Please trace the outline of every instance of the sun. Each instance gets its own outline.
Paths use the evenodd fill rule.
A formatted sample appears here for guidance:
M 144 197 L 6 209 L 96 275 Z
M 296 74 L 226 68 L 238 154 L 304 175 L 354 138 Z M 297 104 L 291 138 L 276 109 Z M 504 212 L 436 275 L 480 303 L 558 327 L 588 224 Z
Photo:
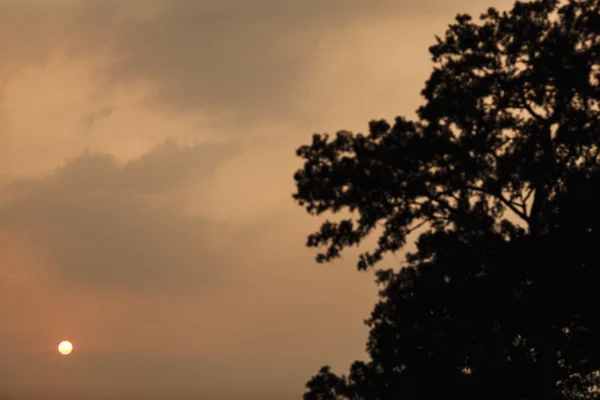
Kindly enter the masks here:
M 71 342 L 67 341 L 62 341 L 58 346 L 58 351 L 63 355 L 68 355 L 72 352 L 73 348 L 73 346 Z

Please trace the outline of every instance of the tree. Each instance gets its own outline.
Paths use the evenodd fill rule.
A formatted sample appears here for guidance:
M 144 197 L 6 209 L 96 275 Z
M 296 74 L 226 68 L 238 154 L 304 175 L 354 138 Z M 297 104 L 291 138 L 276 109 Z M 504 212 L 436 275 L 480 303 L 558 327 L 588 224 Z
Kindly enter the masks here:
M 555 346 L 558 358 L 555 373 L 559 399 L 579 400 L 600 398 L 599 392 L 589 391 L 599 383 L 598 374 L 600 351 L 598 344 L 600 312 L 596 311 L 600 296 L 597 290 L 598 262 L 594 245 L 599 242 L 600 210 L 597 206 L 600 201 L 600 172 L 593 177 L 569 179 L 566 186 L 569 190 L 554 200 L 551 209 L 549 234 L 535 240 L 518 229 L 509 232 L 510 241 L 489 229 L 478 231 L 460 229 L 431 232 L 420 236 L 416 252 L 408 256 L 409 265 L 399 271 L 377 271 L 378 281 L 384 288 L 368 322 L 371 329 L 367 348 L 371 359 L 369 363 L 354 363 L 349 376 L 338 377 L 327 370 L 329 381 L 337 383 L 334 399 L 480 399 L 540 399 L 539 384 L 545 377 L 538 365 L 539 351 L 535 339 L 537 321 L 531 316 L 539 305 L 536 301 L 539 281 L 537 263 L 555 262 L 560 268 L 550 285 L 555 289 L 552 306 Z M 318 374 L 310 383 L 306 399 L 331 398 L 318 395 L 331 392 Z
M 526 3 L 516 2 L 511 11 L 501 13 L 491 7 L 476 24 L 469 15 L 458 15 L 455 22 L 430 50 L 435 66 L 422 92 L 426 102 L 418 111 L 415 122 L 398 116 L 393 126 L 382 120 L 370 122 L 368 135 L 339 131 L 334 138 L 315 133 L 311 145 L 299 147 L 296 154 L 305 159 L 304 167 L 295 173 L 297 191 L 293 197 L 312 215 L 345 210 L 352 216 L 337 222 L 325 221 L 319 231 L 309 236 L 307 245 L 313 247 L 326 246 L 317 256 L 318 263 L 338 258 L 345 248 L 361 243 L 366 237 L 381 227 L 377 248 L 359 256 L 358 269 L 373 268 L 384 254 L 402 249 L 409 234 L 419 227 L 427 227 L 430 235 L 452 231 L 492 232 L 505 242 L 524 247 L 524 254 L 533 255 L 534 270 L 528 272 L 535 281 L 529 301 L 530 344 L 540 351 L 535 364 L 543 369 L 540 389 L 545 399 L 555 399 L 561 356 L 557 347 L 563 326 L 557 326 L 555 316 L 557 283 L 566 276 L 553 257 L 541 262 L 555 231 L 558 199 L 566 203 L 568 183 L 576 178 L 583 182 L 598 169 L 600 129 L 600 0 L 539 0 Z M 543 249 L 540 254 L 530 249 Z
M 509 291 L 498 290 L 512 285 L 499 285 L 490 278 L 492 267 L 488 264 L 500 265 L 505 261 L 494 257 L 504 245 L 499 237 L 491 235 L 475 239 L 470 232 L 439 232 L 421 239 L 417 259 L 435 251 L 435 256 L 431 259 L 405 268 L 396 273 L 392 271 L 378 271 L 379 284 L 384 285 L 380 301 L 376 306 L 368 323 L 371 328 L 368 347 L 371 362 L 352 369 L 349 377 L 338 378 L 345 383 L 347 398 L 366 399 L 402 398 L 407 399 L 450 399 L 511 398 L 503 395 L 502 389 L 519 378 L 515 366 L 523 368 L 523 363 L 510 363 L 501 357 L 505 352 L 526 353 L 523 345 L 502 339 L 499 334 L 507 336 L 507 332 L 498 331 L 500 314 L 494 308 L 502 307 L 502 312 L 519 311 Z M 309 393 L 315 394 L 321 389 L 311 385 Z M 368 392 L 365 383 L 371 383 Z M 368 375 L 371 379 L 358 379 Z

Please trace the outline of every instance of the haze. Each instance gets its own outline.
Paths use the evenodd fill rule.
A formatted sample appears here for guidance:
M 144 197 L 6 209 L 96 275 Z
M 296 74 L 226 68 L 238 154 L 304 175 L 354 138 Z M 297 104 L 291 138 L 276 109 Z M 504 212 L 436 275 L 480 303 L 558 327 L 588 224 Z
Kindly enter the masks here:
M 363 323 L 377 299 L 373 275 L 356 272 L 354 252 L 332 265 L 316 265 L 313 250 L 304 248 L 306 236 L 321 224 L 292 202 L 293 173 L 300 165 L 294 154 L 296 147 L 309 142 L 312 132 L 365 131 L 369 119 L 411 116 L 421 101 L 419 93 L 432 68 L 427 50 L 459 11 L 478 15 L 489 6 L 508 8 L 514 1 L 378 0 L 198 0 L 194 1 L 18 0 L 0 2 L 0 391 L 2 399 L 189 399 L 299 399 L 306 381 L 325 363 L 342 372 L 352 360 L 363 358 L 367 330 Z M 56 356 L 56 345 L 65 338 L 77 347 L 69 357 Z M 395 267 L 395 258 L 381 266 Z

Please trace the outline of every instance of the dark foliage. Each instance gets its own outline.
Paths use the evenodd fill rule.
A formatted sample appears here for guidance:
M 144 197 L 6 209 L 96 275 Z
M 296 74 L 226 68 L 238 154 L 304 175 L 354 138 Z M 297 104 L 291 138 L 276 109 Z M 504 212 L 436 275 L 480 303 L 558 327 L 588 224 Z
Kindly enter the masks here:
M 307 161 L 295 175 L 297 190 L 293 197 L 313 215 L 349 210 L 351 217 L 338 222 L 326 221 L 318 232 L 309 236 L 308 247 L 326 246 L 316 259 L 321 263 L 338 257 L 345 248 L 358 244 L 378 227 L 383 227 L 376 248 L 359 256 L 358 269 L 372 268 L 387 253 L 403 249 L 408 235 L 421 225 L 429 229 L 418 239 L 418 252 L 407 256 L 408 266 L 400 271 L 377 272 L 383 291 L 370 320 L 369 363 L 354 363 L 349 376 L 338 377 L 325 369 L 311 381 L 307 399 L 474 398 L 531 399 L 582 398 L 600 368 L 598 302 L 596 275 L 599 220 L 600 60 L 600 0 L 517 2 L 510 12 L 487 11 L 476 24 L 469 15 L 460 15 L 431 49 L 435 68 L 423 91 L 426 102 L 418 111 L 417 121 L 397 118 L 393 127 L 385 121 L 371 121 L 369 135 L 340 132 L 333 138 L 315 133 L 311 146 L 301 146 L 296 153 Z

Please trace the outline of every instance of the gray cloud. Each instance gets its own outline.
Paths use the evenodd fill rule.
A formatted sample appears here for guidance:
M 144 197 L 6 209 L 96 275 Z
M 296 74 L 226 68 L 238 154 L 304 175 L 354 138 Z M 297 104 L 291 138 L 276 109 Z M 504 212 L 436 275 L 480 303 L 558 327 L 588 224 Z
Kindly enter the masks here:
M 166 141 L 149 152 L 120 166 L 116 162 L 111 155 L 103 154 L 94 154 L 87 152 L 60 169 L 55 177 L 55 183 L 66 189 L 92 191 L 115 189 L 128 192 L 132 194 L 153 193 L 158 194 L 165 193 L 193 180 L 196 184 L 211 177 L 215 169 L 219 164 L 232 158 L 237 150 L 233 144 L 206 144 L 187 147 L 182 147 L 171 141 Z
M 236 122 L 257 119 L 284 120 L 303 118 L 302 103 L 318 88 L 312 88 L 310 76 L 330 60 L 331 50 L 324 39 L 346 31 L 359 30 L 379 23 L 387 18 L 402 20 L 420 19 L 424 15 L 458 12 L 470 2 L 464 0 L 452 2 L 431 0 L 416 2 L 384 0 L 318 0 L 296 1 L 266 0 L 243 1 L 233 0 L 173 0 L 166 3 L 155 19 L 129 19 L 120 24 L 118 37 L 112 49 L 120 60 L 110 68 L 109 75 L 118 81 L 145 78 L 158 84 L 158 101 L 164 106 L 170 106 L 181 110 L 201 108 L 226 121 L 232 119 Z M 337 45 L 352 48 L 353 43 L 340 41 Z M 392 56 L 401 57 L 402 48 L 398 48 L 398 54 Z M 367 64 L 378 60 L 363 60 Z M 431 45 L 435 41 L 431 32 Z M 382 53 L 381 58 L 390 56 Z M 343 69 L 357 67 L 350 65 Z
M 84 125 L 88 130 L 91 129 L 96 122 L 111 115 L 114 110 L 114 107 L 103 107 L 91 113 L 84 115 L 82 119 Z
M 298 7 L 289 2 L 251 2 L 174 1 L 168 2 L 156 20 L 128 20 L 121 26 L 120 34 L 113 49 L 119 56 L 120 61 L 111 67 L 110 74 L 115 80 L 148 79 L 159 84 L 159 101 L 164 105 L 188 110 L 198 108 L 207 110 L 215 116 L 221 114 L 226 118 L 237 117 L 245 120 L 264 117 L 281 118 L 283 113 L 289 113 L 305 84 L 303 78 L 310 64 L 319 56 L 319 36 L 312 25 L 323 21 L 312 21 L 319 12 L 309 7 Z M 301 32 L 302 36 L 294 40 L 294 35 Z M 306 12 L 316 11 L 315 15 Z
M 34 232 L 39 243 L 50 255 L 55 265 L 65 278 L 94 286 L 120 287 L 133 289 L 154 288 L 183 288 L 214 283 L 228 262 L 212 245 L 216 239 L 228 234 L 228 228 L 212 221 L 183 215 L 170 199 L 178 187 L 182 187 L 191 180 L 209 179 L 214 166 L 232 156 L 233 151 L 223 145 L 209 145 L 189 147 L 179 147 L 171 143 L 166 143 L 147 154 L 120 166 L 108 155 L 86 153 L 62 167 L 49 179 L 18 183 L 5 191 L 13 197 L 0 207 L 0 224 L 5 228 L 27 229 Z
M 462 0 L 450 2 L 443 0 L 405 1 L 383 0 L 315 0 L 297 1 L 263 0 L 241 1 L 237 0 L 101 1 L 72 0 L 25 2 L 13 0 L 0 4 L 0 15 L 11 15 L 11 20 L 0 31 L 6 33 L 0 43 L 14 57 L 16 53 L 26 62 L 44 62 L 52 50 L 65 49 L 70 56 L 92 55 L 106 50 L 114 62 L 102 72 L 109 82 L 127 82 L 143 79 L 157 84 L 157 97 L 151 100 L 162 106 L 186 111 L 203 110 L 222 123 L 248 123 L 254 120 L 297 120 L 303 118 L 303 103 L 318 89 L 311 87 L 310 76 L 331 61 L 332 46 L 325 39 L 378 24 L 387 19 L 416 23 L 424 18 L 442 16 L 446 18 L 460 11 L 483 11 L 486 6 L 508 1 L 499 0 L 474 7 L 472 1 Z M 402 57 L 403 49 L 399 47 L 398 54 L 381 54 L 381 58 Z M 352 48 L 355 44 L 341 40 L 334 45 Z M 344 70 L 356 68 L 356 74 L 360 74 L 361 66 L 343 65 Z M 27 41 L 28 46 L 18 46 L 19 39 Z M 94 121 L 93 115 L 86 117 L 87 121 Z M 380 60 L 363 60 L 366 64 Z M 435 42 L 431 31 L 431 43 Z

